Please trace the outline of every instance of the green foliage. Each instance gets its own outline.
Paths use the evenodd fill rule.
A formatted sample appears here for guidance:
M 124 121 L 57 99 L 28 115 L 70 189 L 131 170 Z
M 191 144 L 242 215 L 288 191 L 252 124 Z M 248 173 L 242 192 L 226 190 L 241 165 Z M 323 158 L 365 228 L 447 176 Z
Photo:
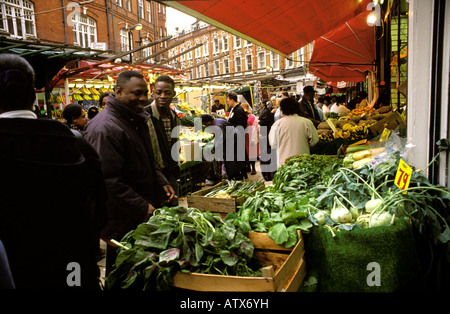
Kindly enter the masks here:
M 136 229 L 128 233 L 121 241 L 122 246 L 119 250 L 113 270 L 106 279 L 106 286 L 108 290 L 131 288 L 141 290 L 148 290 L 165 291 L 170 289 L 173 278 L 177 271 L 247 276 L 259 276 L 261 266 L 253 257 L 254 246 L 250 239 L 239 231 L 232 223 L 223 220 L 219 214 L 213 214 L 196 209 L 178 206 L 173 208 L 165 207 L 156 210 L 148 222 L 140 224 Z

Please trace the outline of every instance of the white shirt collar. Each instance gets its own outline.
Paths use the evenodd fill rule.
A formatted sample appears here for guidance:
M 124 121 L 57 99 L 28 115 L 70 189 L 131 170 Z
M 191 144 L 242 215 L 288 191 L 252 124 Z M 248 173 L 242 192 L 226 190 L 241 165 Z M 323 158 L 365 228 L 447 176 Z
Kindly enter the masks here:
M 29 110 L 14 110 L 12 111 L 8 111 L 2 114 L 0 114 L 0 118 L 22 118 L 33 119 L 37 119 L 37 117 L 35 113 Z

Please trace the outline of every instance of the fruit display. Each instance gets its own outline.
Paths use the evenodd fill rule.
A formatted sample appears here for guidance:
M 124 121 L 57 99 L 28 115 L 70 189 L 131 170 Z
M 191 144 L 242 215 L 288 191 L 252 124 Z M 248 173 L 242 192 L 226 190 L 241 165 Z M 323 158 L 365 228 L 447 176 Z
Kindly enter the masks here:
M 329 121 L 322 122 L 318 126 L 319 141 L 324 142 L 328 142 L 338 138 L 352 141 L 364 139 L 368 137 L 370 132 L 369 128 L 388 115 L 392 107 L 386 106 L 378 109 L 365 107 L 352 110 L 349 114 L 338 119 L 334 118 L 328 118 Z M 336 131 L 335 133 L 330 125 L 330 123 L 335 126 Z

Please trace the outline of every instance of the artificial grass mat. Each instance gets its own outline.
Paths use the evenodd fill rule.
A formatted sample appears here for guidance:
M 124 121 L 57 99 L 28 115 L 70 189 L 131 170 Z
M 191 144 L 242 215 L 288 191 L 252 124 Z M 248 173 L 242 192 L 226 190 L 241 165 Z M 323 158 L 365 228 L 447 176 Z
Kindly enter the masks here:
M 321 226 L 314 226 L 308 234 L 304 234 L 305 244 L 305 254 L 308 275 L 312 274 L 316 278 L 314 287 L 311 291 L 311 285 L 306 284 L 303 291 L 326 292 L 373 292 L 378 293 L 408 291 L 414 290 L 417 284 L 421 268 L 411 225 L 407 219 L 396 219 L 395 225 L 361 229 L 335 231 L 335 238 L 328 229 Z

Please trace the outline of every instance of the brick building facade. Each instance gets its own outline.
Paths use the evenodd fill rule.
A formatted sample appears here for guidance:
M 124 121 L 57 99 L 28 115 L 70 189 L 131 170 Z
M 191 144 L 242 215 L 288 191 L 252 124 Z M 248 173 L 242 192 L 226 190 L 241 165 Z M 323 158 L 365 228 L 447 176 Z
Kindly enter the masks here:
M 101 0 L 79 1 L 57 0 L 5 0 L 0 2 L 0 35 L 27 40 L 37 40 L 41 42 L 56 44 L 64 44 L 96 49 L 109 50 L 112 55 L 128 50 L 130 45 L 129 38 L 131 38 L 131 47 L 134 48 L 138 45 L 152 42 L 167 36 L 165 10 L 165 6 L 154 1 L 144 0 Z M 155 47 L 148 48 L 143 51 L 135 53 L 134 58 L 141 58 L 151 54 L 159 47 L 164 47 L 167 43 L 163 43 Z M 142 30 L 132 28 L 138 23 L 142 24 Z

